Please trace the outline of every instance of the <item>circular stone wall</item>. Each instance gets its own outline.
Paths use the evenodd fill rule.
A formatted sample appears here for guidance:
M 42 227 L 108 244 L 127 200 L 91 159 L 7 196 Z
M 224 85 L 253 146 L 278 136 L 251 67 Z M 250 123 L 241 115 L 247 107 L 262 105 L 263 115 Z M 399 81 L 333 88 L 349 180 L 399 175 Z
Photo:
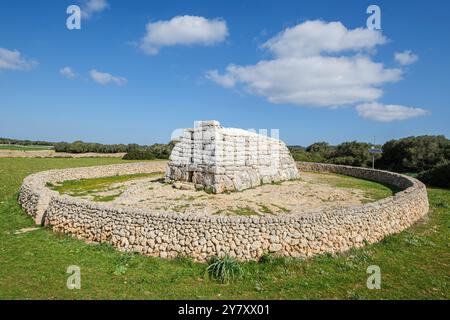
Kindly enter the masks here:
M 419 181 L 410 177 L 385 171 L 336 165 L 312 163 L 298 163 L 299 171 L 312 171 L 336 173 L 367 179 L 395 186 L 402 190 L 393 196 L 372 203 L 335 210 L 325 210 L 298 215 L 294 212 L 276 216 L 254 216 L 250 217 L 213 215 L 183 214 L 172 212 L 157 213 L 149 210 L 116 206 L 105 203 L 94 203 L 89 201 L 60 194 L 46 187 L 47 182 L 53 183 L 58 181 L 160 171 L 164 170 L 167 162 L 149 162 L 143 163 L 113 165 L 48 171 L 33 174 L 25 178 L 20 190 L 19 201 L 26 212 L 35 218 L 36 223 L 50 225 L 55 232 L 69 234 L 86 241 L 110 243 L 120 250 L 140 252 L 147 255 L 174 258 L 178 256 L 188 256 L 202 262 L 212 256 L 226 253 L 240 260 L 254 260 L 268 252 L 286 256 L 299 257 L 306 257 L 318 254 L 339 252 L 379 241 L 388 235 L 402 231 L 427 214 L 429 208 L 426 187 Z

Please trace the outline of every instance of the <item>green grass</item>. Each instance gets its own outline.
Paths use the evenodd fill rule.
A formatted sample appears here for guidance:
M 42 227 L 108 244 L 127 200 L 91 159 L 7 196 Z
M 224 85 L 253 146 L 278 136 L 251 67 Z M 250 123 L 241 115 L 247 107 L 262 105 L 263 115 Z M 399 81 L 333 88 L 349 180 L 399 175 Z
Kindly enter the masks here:
M 7 150 L 26 151 L 36 151 L 49 150 L 53 150 L 53 147 L 51 146 L 30 145 L 10 145 L 0 144 L 0 150 Z
M 384 184 L 377 182 L 372 181 L 343 175 L 327 173 L 314 173 L 317 177 L 317 181 L 339 188 L 347 188 L 363 190 L 364 191 L 364 195 L 368 202 L 376 201 L 393 195 L 400 190 L 393 186 Z
M 263 204 L 262 204 L 257 205 L 261 208 L 258 210 L 262 213 L 267 214 L 273 214 L 273 212 L 270 208 Z M 284 209 L 283 211 L 285 212 Z
M 111 176 L 106 177 L 63 181 L 55 184 L 47 183 L 47 187 L 59 192 L 61 194 L 67 194 L 73 196 L 86 196 L 92 194 L 94 194 L 93 199 L 95 201 L 111 201 L 118 197 L 122 192 L 117 193 L 113 195 L 95 195 L 94 193 L 112 191 L 118 188 L 113 186 L 115 184 L 143 178 L 161 176 L 162 173 L 158 172 L 153 173 L 143 173 L 123 175 Z
M 109 202 L 114 200 L 122 194 L 122 192 L 120 192 L 115 194 L 109 195 L 103 195 L 105 196 L 99 195 L 94 195 L 92 200 L 96 202 Z
M 17 203 L 18 190 L 24 177 L 31 173 L 48 169 L 118 163 L 125 162 L 119 159 L 0 159 L 0 299 L 199 299 L 321 299 L 325 298 L 366 299 L 449 299 L 450 246 L 449 242 L 450 212 L 450 190 L 429 189 L 429 196 L 432 209 L 428 218 L 404 232 L 387 238 L 379 243 L 336 256 L 326 255 L 306 260 L 288 259 L 266 256 L 259 262 L 241 263 L 242 278 L 224 285 L 204 275 L 207 264 L 197 263 L 187 258 L 167 260 L 120 252 L 106 244 L 87 244 L 71 237 L 55 234 L 49 228 L 41 227 L 37 230 L 15 235 L 13 231 L 34 226 L 31 218 L 26 215 Z M 374 264 L 381 267 L 381 290 L 366 289 L 367 267 Z M 69 265 L 78 265 L 81 269 L 81 290 L 66 289 L 67 269 Z
M 281 210 L 283 213 L 290 213 L 291 211 L 291 210 L 281 206 L 274 204 L 271 205 L 274 206 Z
M 247 216 L 258 215 L 258 213 L 256 211 L 249 207 L 239 207 L 237 208 L 229 211 L 233 214 L 236 215 Z
M 208 265 L 205 270 L 209 277 L 222 283 L 228 283 L 237 279 L 241 278 L 243 274 L 243 270 L 240 263 L 235 259 L 227 255 L 221 257 L 215 257 L 211 258 Z

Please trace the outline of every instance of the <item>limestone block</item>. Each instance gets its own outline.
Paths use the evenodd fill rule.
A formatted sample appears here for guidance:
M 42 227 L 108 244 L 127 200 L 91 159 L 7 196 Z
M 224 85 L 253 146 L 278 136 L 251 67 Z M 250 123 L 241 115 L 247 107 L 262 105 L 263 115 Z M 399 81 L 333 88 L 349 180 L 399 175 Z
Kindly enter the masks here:
M 201 184 L 205 187 L 211 187 L 213 191 L 218 193 L 228 190 L 243 190 L 263 183 L 286 180 L 298 177 L 298 170 L 285 144 L 278 140 L 257 133 L 235 128 L 222 128 L 218 121 L 202 121 L 196 123 L 195 128 L 191 129 L 185 129 L 180 141 L 176 144 L 170 157 L 169 167 L 177 167 L 166 170 L 166 180 L 181 180 L 185 181 L 192 179 L 196 184 Z

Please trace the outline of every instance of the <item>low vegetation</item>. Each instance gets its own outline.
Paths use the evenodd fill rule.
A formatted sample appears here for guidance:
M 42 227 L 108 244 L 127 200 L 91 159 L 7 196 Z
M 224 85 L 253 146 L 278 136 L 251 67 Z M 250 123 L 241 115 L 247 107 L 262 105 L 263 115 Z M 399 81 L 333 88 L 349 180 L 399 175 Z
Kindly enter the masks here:
M 247 216 L 258 215 L 258 214 L 256 211 L 249 207 L 240 207 L 231 211 L 231 214 L 243 216 Z
M 450 162 L 450 140 L 441 135 L 442 136 L 428 136 L 410 137 L 397 140 L 393 140 L 386 142 L 383 146 L 383 154 L 378 163 L 379 167 L 389 170 L 399 172 L 409 172 L 420 173 L 424 171 L 429 170 L 439 165 Z
M 41 141 L 24 140 L 5 138 L 1 138 L 0 136 L 0 145 L 10 145 L 29 146 L 46 146 L 44 147 L 50 146 L 54 146 L 55 142 Z
M 229 282 L 242 277 L 243 273 L 243 270 L 240 263 L 235 259 L 227 255 L 220 257 L 214 257 L 210 260 L 208 265 L 205 270 L 209 277 L 222 283 L 229 283 Z
M 97 153 L 126 153 L 125 158 L 127 160 L 143 160 L 164 159 L 168 159 L 173 147 L 173 143 L 165 144 L 156 144 L 149 146 L 142 146 L 135 144 L 130 144 L 126 145 L 122 144 L 114 144 L 110 145 L 95 143 L 88 143 L 81 141 L 76 141 L 71 143 L 61 142 L 55 144 L 55 152 L 82 153 L 92 152 Z
M 61 194 L 67 194 L 71 196 L 82 196 L 93 195 L 93 201 L 101 201 L 105 202 L 114 200 L 116 197 L 120 196 L 121 192 L 110 195 L 105 195 L 93 194 L 95 193 L 99 193 L 111 191 L 121 188 L 114 185 L 126 182 L 133 180 L 150 177 L 157 177 L 163 174 L 159 172 L 155 172 L 153 173 L 144 173 L 113 176 L 105 177 L 74 180 L 68 180 L 56 183 L 57 184 L 47 183 L 47 187 L 51 188 L 52 190 L 57 191 Z
M 131 150 L 125 155 L 123 159 L 128 160 L 142 160 L 165 159 L 169 159 L 170 154 L 173 148 L 173 142 L 168 144 L 157 144 L 147 147 L 141 147 Z
M 417 178 L 422 181 L 428 185 L 444 188 L 450 188 L 450 163 L 444 163 L 423 172 L 418 175 Z
M 371 202 L 376 201 L 393 195 L 400 190 L 393 186 L 359 178 L 335 174 L 327 173 L 313 173 L 317 178 L 320 183 L 324 183 L 338 188 L 347 188 L 359 190 L 363 190 L 367 202 Z
M 334 146 L 324 142 L 315 143 L 307 147 L 293 146 L 289 148 L 295 160 L 300 161 L 329 163 L 345 165 L 368 167 L 372 167 L 372 155 L 368 150 L 373 147 L 382 149 L 383 153 L 375 155 L 376 162 L 375 163 L 376 167 L 392 171 L 414 173 L 419 173 L 430 169 L 438 165 L 446 163 L 450 161 L 450 140 L 442 136 L 418 136 L 389 141 L 382 145 L 374 145 L 367 143 L 354 141 L 352 142 L 347 142 Z
M 53 150 L 53 146 L 49 146 L 31 145 L 20 145 L 4 144 L 0 144 L 0 150 L 5 150 L 24 151 L 36 151 L 49 150 Z
M 321 142 L 315 143 L 307 147 L 293 146 L 289 148 L 293 157 L 297 161 L 329 163 L 344 165 L 368 167 L 372 167 L 372 155 L 368 152 L 371 147 L 381 148 L 381 146 L 362 142 L 353 141 L 351 142 L 345 142 L 336 146 L 333 146 L 325 142 Z M 378 153 L 375 158 L 379 159 L 381 157 Z
M 4 145 L 3 149 L 14 150 L 21 150 L 25 149 L 30 151 L 32 150 L 53 149 L 57 152 L 62 152 L 78 154 L 81 153 L 125 153 L 129 154 L 126 158 L 130 160 L 141 160 L 164 159 L 168 159 L 174 144 L 173 142 L 166 144 L 141 145 L 135 144 L 105 144 L 86 142 L 80 140 L 72 142 L 55 142 L 39 141 L 23 140 L 4 138 L 0 138 L 0 150 Z
M 242 276 L 223 284 L 224 277 L 212 278 L 204 276 L 207 264 L 194 262 L 190 259 L 181 257 L 173 260 L 167 260 L 118 251 L 106 244 L 88 244 L 74 238 L 53 233 L 49 227 L 28 228 L 35 227 L 31 218 L 24 213 L 17 201 L 18 191 L 23 178 L 31 173 L 50 169 L 109 164 L 125 162 L 119 159 L 0 159 L 0 299 L 319 299 L 450 299 L 450 280 L 447 273 L 450 268 L 449 244 L 450 206 L 450 190 L 432 188 L 428 189 L 431 210 L 427 218 L 404 232 L 386 238 L 379 243 L 334 256 L 325 255 L 305 260 L 265 256 L 259 262 L 233 263 L 234 267 L 242 269 Z M 382 275 L 381 290 L 370 290 L 366 288 L 367 268 L 371 265 L 379 265 Z M 67 268 L 72 265 L 80 266 L 81 273 L 81 290 L 70 290 L 66 288 Z M 31 230 L 27 232 L 16 232 L 19 230 Z

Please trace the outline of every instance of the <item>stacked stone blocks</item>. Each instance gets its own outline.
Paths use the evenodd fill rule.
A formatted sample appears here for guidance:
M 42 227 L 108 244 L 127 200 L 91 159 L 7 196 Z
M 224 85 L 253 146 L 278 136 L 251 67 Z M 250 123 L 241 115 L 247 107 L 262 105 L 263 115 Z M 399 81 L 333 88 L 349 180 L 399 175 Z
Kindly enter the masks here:
M 214 193 L 221 193 L 225 191 L 243 190 L 261 185 L 261 184 L 295 179 L 299 178 L 298 170 L 293 159 L 284 143 L 278 139 L 246 130 L 221 127 L 218 121 L 202 121 L 196 123 L 195 128 L 185 129 L 179 141 L 175 146 L 172 152 L 166 173 L 166 180 L 190 182 L 200 187 L 210 190 Z

